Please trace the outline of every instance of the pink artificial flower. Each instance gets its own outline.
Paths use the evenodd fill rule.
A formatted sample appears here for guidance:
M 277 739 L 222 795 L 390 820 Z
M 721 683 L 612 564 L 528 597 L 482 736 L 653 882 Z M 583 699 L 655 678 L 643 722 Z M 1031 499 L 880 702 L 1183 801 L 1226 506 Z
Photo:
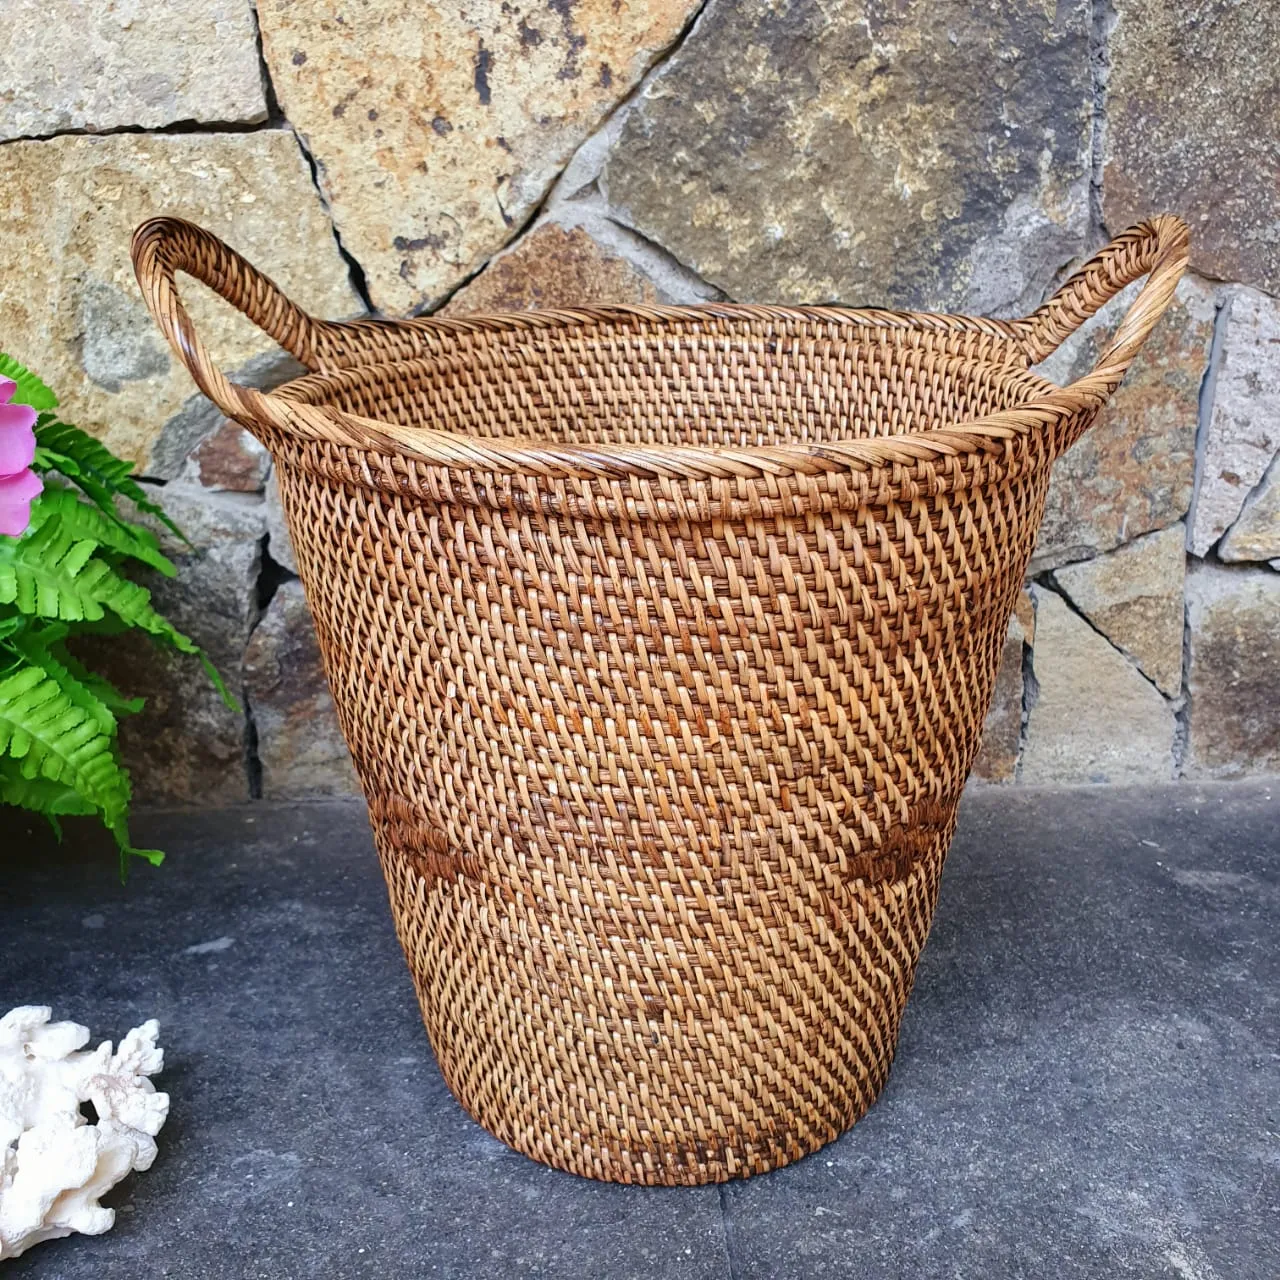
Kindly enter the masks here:
M 0 377 L 0 535 L 18 536 L 25 532 L 30 519 L 30 504 L 43 488 L 42 481 L 30 468 L 35 452 L 36 443 L 33 429 L 37 418 L 36 411 L 31 406 L 8 403 L 17 389 L 16 382 Z

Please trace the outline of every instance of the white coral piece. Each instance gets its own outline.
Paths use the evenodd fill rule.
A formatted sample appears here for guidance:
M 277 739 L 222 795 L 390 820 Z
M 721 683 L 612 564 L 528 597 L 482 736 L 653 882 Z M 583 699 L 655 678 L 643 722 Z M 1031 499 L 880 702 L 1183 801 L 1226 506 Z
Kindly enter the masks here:
M 158 1152 L 154 1139 L 168 1115 L 169 1095 L 156 1091 L 148 1077 L 163 1069 L 163 1053 L 156 1043 L 159 1027 L 154 1019 L 127 1033 L 114 1054 L 109 1040 L 93 1051 L 82 1051 L 89 1040 L 88 1028 L 71 1022 L 51 1022 L 50 1007 L 17 1007 L 0 1019 L 0 1260 L 17 1256 L 35 1244 L 74 1233 L 101 1234 L 114 1225 L 115 1211 L 102 1206 L 98 1199 L 135 1169 L 148 1170 Z M 91 1102 L 99 1120 L 90 1125 L 80 1107 Z

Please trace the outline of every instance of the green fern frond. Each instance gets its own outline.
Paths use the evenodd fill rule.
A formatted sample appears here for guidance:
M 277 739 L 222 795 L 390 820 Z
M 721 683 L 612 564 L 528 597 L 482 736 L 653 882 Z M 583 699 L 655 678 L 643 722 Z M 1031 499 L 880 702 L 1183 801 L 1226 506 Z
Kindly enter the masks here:
M 96 543 L 90 538 L 77 537 L 57 512 L 51 514 L 32 532 L 20 539 L 0 539 L 0 603 L 14 603 L 21 612 L 34 616 L 73 622 L 101 619 L 106 608 L 131 625 L 149 632 L 184 652 L 195 653 L 198 647 L 152 608 L 149 590 L 121 576 L 108 561 L 94 558 Z
M 111 827 L 123 821 L 130 797 L 129 780 L 117 761 L 112 739 L 103 732 L 95 717 L 74 702 L 54 676 L 37 666 L 25 666 L 0 681 L 0 754 L 18 762 L 21 776 L 29 780 L 40 778 L 72 787 Z
M 120 869 L 122 883 L 126 881 L 130 859 L 136 857 L 144 859 L 154 866 L 160 865 L 164 861 L 165 853 L 158 849 L 137 847 L 132 844 L 126 821 L 122 820 L 110 825 L 109 829 L 117 845 L 120 856 Z
M 46 484 L 45 490 L 32 504 L 30 530 L 37 529 L 53 516 L 59 517 L 63 529 L 75 539 L 90 539 L 105 548 L 153 567 L 167 577 L 175 577 L 176 567 L 160 550 L 158 540 L 150 530 L 122 519 L 114 513 L 82 501 L 74 490 L 59 484 Z
M 0 351 L 0 378 L 8 378 L 18 385 L 11 402 L 28 405 L 40 413 L 50 411 L 57 407 L 58 401 L 54 393 L 34 374 L 15 359 Z
M 51 414 L 41 414 L 35 428 L 37 446 L 34 466 L 39 471 L 54 470 L 71 480 L 100 508 L 109 515 L 117 516 L 116 499 L 126 498 L 142 511 L 156 518 L 185 543 L 191 544 L 182 531 L 133 477 L 134 463 L 119 458 L 97 439 L 79 428 L 63 422 Z
M 63 642 L 70 629 L 64 624 L 54 622 L 30 628 L 6 640 L 6 647 L 17 653 L 29 664 L 42 669 L 56 680 L 70 700 L 94 719 L 107 737 L 114 740 L 117 732 L 116 718 L 118 714 L 141 710 L 142 699 L 127 700 L 106 680 L 89 672 L 65 650 Z
M 0 537 L 0 604 L 14 604 L 23 614 L 78 623 L 103 621 L 107 610 L 129 626 L 146 631 L 162 644 L 198 658 L 226 706 L 232 710 L 240 709 L 215 668 L 197 644 L 171 624 L 151 604 L 150 591 L 120 575 L 107 561 L 94 557 L 95 543 L 88 539 L 78 539 L 68 532 L 57 514 L 53 514 L 32 533 L 19 539 Z
M 64 642 L 57 640 L 50 642 L 46 651 L 50 661 L 57 663 L 75 681 L 116 717 L 136 714 L 142 711 L 145 705 L 145 699 L 141 697 L 128 697 L 119 691 L 109 680 L 97 673 L 88 670 L 66 647 Z
M 21 613 L 31 616 L 77 620 L 102 616 L 102 605 L 91 597 L 89 583 L 77 582 L 77 577 L 92 557 L 95 544 L 86 540 L 78 543 L 61 538 L 61 522 L 55 516 L 32 534 L 17 538 L 0 538 L 0 604 L 14 604 Z
M 140 857 L 157 866 L 165 859 L 161 850 L 133 846 L 124 816 L 109 821 L 101 806 L 84 794 L 76 783 L 53 779 L 42 774 L 31 776 L 23 768 L 29 766 L 31 751 L 22 758 L 0 754 L 0 803 L 18 806 L 44 815 L 60 841 L 62 836 L 59 818 L 66 816 L 101 816 L 118 847 L 122 882 L 126 878 L 129 861 L 132 857 Z M 127 772 L 115 759 L 126 806 L 128 798 Z M 0 702 L 4 699 L 4 688 L 0 685 Z
M 199 658 L 228 708 L 239 708 L 202 650 L 154 609 L 149 591 L 117 571 L 125 559 L 138 561 L 169 577 L 177 572 L 154 533 L 119 511 L 120 499 L 157 519 L 190 547 L 190 542 L 135 477 L 133 464 L 117 457 L 96 438 L 56 417 L 57 397 L 37 377 L 11 357 L 0 353 L 0 375 L 18 384 L 12 399 L 37 409 L 35 471 L 64 477 L 75 489 L 48 478 L 23 537 L 0 537 L 0 801 L 42 813 L 58 831 L 59 816 L 96 814 L 112 834 L 120 852 L 122 880 L 133 856 L 160 863 L 162 852 L 133 846 L 126 823 L 131 789 L 117 744 L 117 717 L 141 710 L 143 700 L 126 698 L 105 679 L 86 669 L 65 647 L 70 632 L 114 634 L 133 628 L 148 632 L 156 641 Z
M 52 818 L 67 816 L 94 816 L 97 812 L 97 808 L 71 786 L 42 777 L 30 778 L 23 776 L 15 761 L 7 758 L 0 765 L 0 802 L 25 808 Z
M 6 757 L 0 759 L 0 804 L 14 805 L 42 815 L 53 830 L 58 841 L 62 841 L 62 830 L 59 818 L 63 816 L 91 816 L 96 814 L 96 808 L 76 792 L 74 788 L 42 778 L 29 779 L 22 776 L 16 762 Z

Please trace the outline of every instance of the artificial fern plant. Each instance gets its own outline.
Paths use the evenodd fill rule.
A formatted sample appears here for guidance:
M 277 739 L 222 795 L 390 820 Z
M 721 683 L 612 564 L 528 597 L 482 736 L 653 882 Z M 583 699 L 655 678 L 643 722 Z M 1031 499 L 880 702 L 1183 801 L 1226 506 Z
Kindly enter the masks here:
M 182 534 L 132 475 L 134 465 L 117 457 L 97 439 L 58 418 L 56 397 L 37 377 L 12 358 L 0 352 L 0 378 L 17 385 L 9 400 L 34 410 L 35 451 L 30 466 L 44 486 L 31 503 L 29 524 L 20 536 L 0 536 L 0 801 L 42 813 L 57 829 L 60 816 L 95 814 L 112 834 L 120 851 L 122 875 L 132 855 L 160 863 L 161 851 L 134 847 L 129 836 L 130 781 L 118 748 L 118 718 L 141 711 L 142 699 L 126 697 L 100 676 L 86 669 L 66 647 L 76 633 L 142 629 L 157 642 L 199 658 L 227 705 L 235 707 L 216 671 L 197 645 L 153 608 L 149 591 L 124 575 L 128 562 L 145 565 L 171 578 L 176 572 L 153 531 L 127 514 L 131 511 L 157 519 L 181 538 Z

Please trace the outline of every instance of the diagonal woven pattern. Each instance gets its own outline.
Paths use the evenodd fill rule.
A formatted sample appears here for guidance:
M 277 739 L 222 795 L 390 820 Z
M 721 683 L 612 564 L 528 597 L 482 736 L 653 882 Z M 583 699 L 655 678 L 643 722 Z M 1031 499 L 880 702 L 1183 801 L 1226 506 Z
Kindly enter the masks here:
M 326 323 L 310 320 L 214 237 L 171 218 L 140 228 L 134 255 L 147 303 L 202 388 L 269 445 L 341 723 L 365 790 L 397 926 L 441 1069 L 459 1100 L 488 1129 L 525 1154 L 576 1173 L 634 1183 L 697 1183 L 762 1172 L 813 1151 L 853 1123 L 883 1087 L 993 683 L 1006 627 L 1036 537 L 1053 459 L 1088 427 L 1169 300 L 1187 259 L 1185 227 L 1164 217 L 1120 236 L 1032 318 L 1011 322 L 819 308 L 607 308 L 435 321 Z M 191 330 L 173 285 L 179 268 L 211 284 L 316 371 L 269 396 L 226 382 Z M 1092 375 L 1064 390 L 1028 368 L 1133 278 L 1150 278 Z

